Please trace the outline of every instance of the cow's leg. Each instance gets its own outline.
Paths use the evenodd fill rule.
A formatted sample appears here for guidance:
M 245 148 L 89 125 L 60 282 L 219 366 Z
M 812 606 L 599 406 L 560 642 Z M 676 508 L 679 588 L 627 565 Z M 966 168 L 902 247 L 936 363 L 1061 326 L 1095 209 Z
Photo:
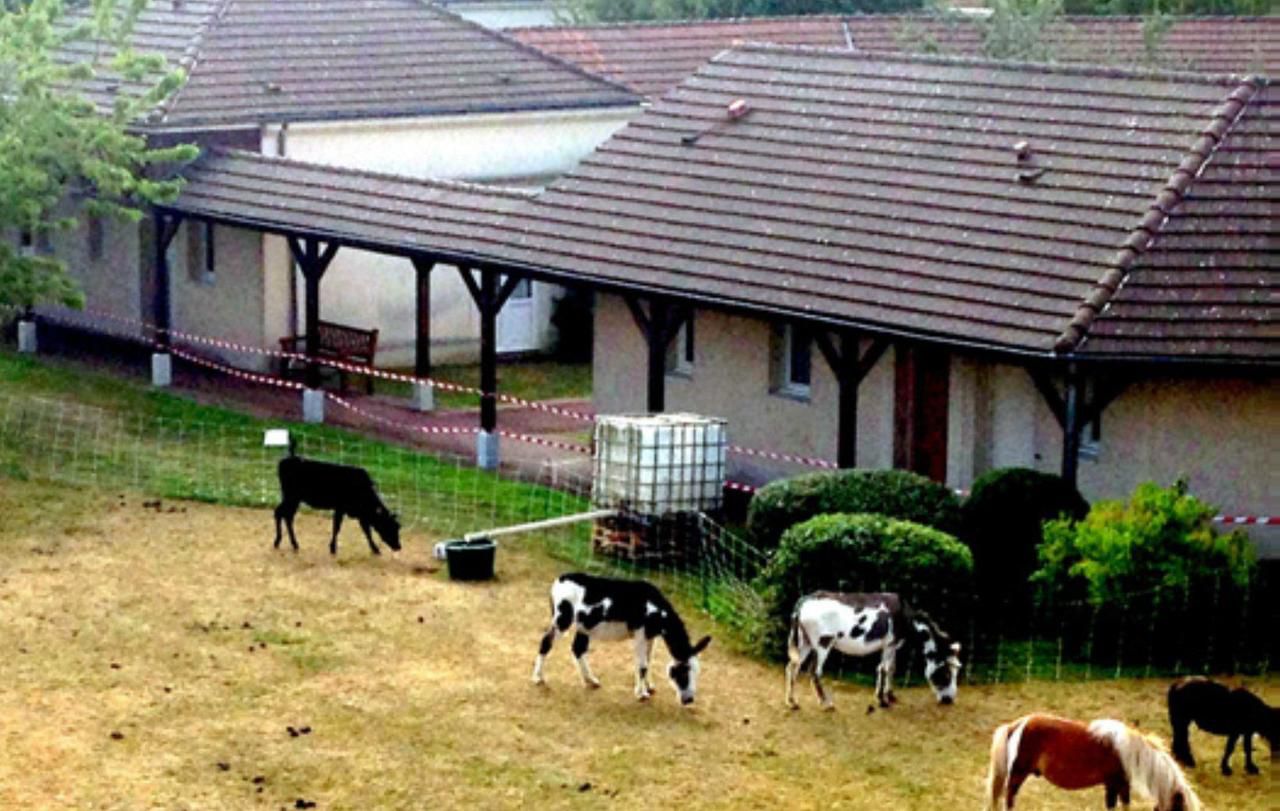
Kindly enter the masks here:
M 332 525 L 332 534 L 330 546 L 330 551 L 331 555 L 336 555 L 337 551 L 337 542 L 338 536 L 344 515 L 341 510 L 335 510 Z
M 656 641 L 656 636 L 648 636 L 646 633 L 646 662 L 651 664 L 653 656 L 653 651 Z M 646 689 L 651 695 L 654 690 L 653 685 L 649 678 L 649 669 L 647 666 L 642 676 L 643 683 Z
M 803 635 L 798 633 L 793 645 L 789 645 L 788 654 L 788 662 L 785 669 L 785 698 L 787 706 L 793 709 L 798 709 L 799 705 L 794 696 L 795 679 L 812 663 L 814 651 L 807 643 Z
M 581 631 L 578 631 L 575 636 L 572 649 L 585 687 L 596 688 L 601 686 L 600 682 L 592 673 L 586 658 L 590 642 L 589 636 Z
M 896 646 L 889 643 L 882 651 L 881 661 L 877 667 L 877 682 L 876 697 L 880 706 L 887 709 L 895 699 L 892 689 L 892 676 L 895 668 Z
M 285 499 L 277 508 L 275 512 L 277 533 L 274 546 L 279 547 L 281 539 L 280 524 L 282 520 L 287 528 L 291 544 L 294 551 L 298 551 L 299 547 L 296 538 L 293 522 L 299 505 L 298 501 Z
M 552 605 L 552 622 L 541 639 L 538 656 L 535 662 L 532 678 L 533 684 L 544 684 L 543 670 L 546 658 L 549 654 L 555 641 L 569 630 L 573 623 L 573 613 L 571 605 L 566 601 L 562 601 L 559 607 Z
M 1239 735 L 1233 732 L 1228 735 L 1225 750 L 1220 764 L 1221 772 L 1224 776 L 1230 776 L 1232 772 L 1229 762 Z
M 371 526 L 367 519 L 359 518 L 359 523 L 365 535 L 371 550 L 373 554 L 380 555 L 380 551 L 376 543 L 373 538 L 371 531 Z
M 1246 773 L 1253 775 L 1259 774 L 1259 769 L 1253 761 L 1253 752 L 1252 741 L 1254 732 L 1251 730 L 1243 733 L 1243 745 L 1245 756 Z
M 636 698 L 642 701 L 648 700 L 651 696 L 651 691 L 648 686 L 647 679 L 649 664 L 649 655 L 651 648 L 651 640 L 647 638 L 645 629 L 643 627 L 634 632 L 634 651 L 636 671 L 635 676 L 635 692 Z
M 824 710 L 834 710 L 834 704 L 821 681 L 823 669 L 832 649 L 833 639 L 829 637 L 821 637 L 815 652 L 816 659 L 814 663 L 812 678 L 815 691 Z

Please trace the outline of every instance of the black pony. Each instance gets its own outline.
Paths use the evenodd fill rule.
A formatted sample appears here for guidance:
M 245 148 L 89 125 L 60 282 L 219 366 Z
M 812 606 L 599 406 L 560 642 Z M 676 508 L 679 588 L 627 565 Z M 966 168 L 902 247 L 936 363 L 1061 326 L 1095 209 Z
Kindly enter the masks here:
M 1167 696 L 1168 713 L 1173 732 L 1173 755 L 1184 765 L 1195 767 L 1195 760 L 1190 747 L 1189 728 L 1193 722 L 1205 732 L 1228 737 L 1220 768 L 1224 775 L 1232 774 L 1229 762 L 1238 737 L 1244 737 L 1245 769 L 1250 775 L 1260 772 L 1252 759 L 1252 738 L 1255 732 L 1266 738 L 1270 746 L 1272 761 L 1280 758 L 1277 746 L 1280 741 L 1280 708 L 1273 708 L 1243 687 L 1233 689 L 1203 677 L 1189 677 L 1178 681 L 1169 688 Z

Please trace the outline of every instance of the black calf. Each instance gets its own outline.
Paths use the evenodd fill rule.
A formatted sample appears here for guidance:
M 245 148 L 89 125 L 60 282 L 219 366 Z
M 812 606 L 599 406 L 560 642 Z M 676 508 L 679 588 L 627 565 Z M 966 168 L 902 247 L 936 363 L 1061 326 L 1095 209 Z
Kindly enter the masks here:
M 309 460 L 291 455 L 280 462 L 278 469 L 282 499 L 275 511 L 276 533 L 274 545 L 277 549 L 282 541 L 281 522 L 287 526 L 290 540 L 295 551 L 299 548 L 294 531 L 293 519 L 302 502 L 314 508 L 334 510 L 333 531 L 330 546 L 330 554 L 336 554 L 338 535 L 344 514 L 357 519 L 374 554 L 381 554 L 370 532 L 371 527 L 392 550 L 400 551 L 399 523 L 395 515 L 388 510 L 378 496 L 369 474 L 362 468 Z
M 1168 712 L 1173 734 L 1173 756 L 1183 764 L 1192 767 L 1196 764 L 1189 742 L 1189 727 L 1193 722 L 1205 732 L 1228 737 L 1220 768 L 1224 776 L 1232 773 L 1229 762 L 1238 738 L 1243 737 L 1246 770 L 1250 775 L 1260 772 L 1252 759 L 1252 737 L 1256 732 L 1268 740 L 1273 760 L 1278 757 L 1277 746 L 1280 742 L 1280 708 L 1273 708 L 1244 688 L 1232 689 L 1206 678 L 1192 677 L 1180 680 L 1170 687 L 1167 696 Z

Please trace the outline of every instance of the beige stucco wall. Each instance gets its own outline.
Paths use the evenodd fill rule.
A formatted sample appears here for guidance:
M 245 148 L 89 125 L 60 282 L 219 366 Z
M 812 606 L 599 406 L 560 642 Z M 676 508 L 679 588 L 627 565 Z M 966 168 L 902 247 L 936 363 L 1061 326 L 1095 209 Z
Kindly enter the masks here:
M 1079 488 L 1089 500 L 1127 497 L 1140 482 L 1151 480 L 1167 484 L 1186 475 L 1192 492 L 1231 515 L 1273 515 L 1280 511 L 1280 480 L 1275 461 L 1280 455 L 1280 387 L 1274 379 L 1166 376 L 1135 382 L 1105 409 L 1096 457 L 1079 459 Z M 730 442 L 753 448 L 833 459 L 836 449 L 837 390 L 831 372 L 815 350 L 811 399 L 799 401 L 770 393 L 770 328 L 766 321 L 699 310 L 695 317 L 695 360 L 690 377 L 666 376 L 667 411 L 685 410 L 728 418 Z M 1057 474 L 1061 468 L 1062 430 L 1024 367 L 979 356 L 953 354 L 950 365 L 947 484 L 967 490 L 978 476 L 997 467 L 1023 466 Z M 643 412 L 646 404 L 646 350 L 640 333 L 621 297 L 603 294 L 597 300 L 594 376 L 595 406 L 601 413 Z M 893 350 L 884 356 L 860 386 L 858 456 L 860 467 L 884 468 L 893 465 Z M 793 473 L 801 469 L 732 455 L 733 473 L 749 480 Z M 1265 552 L 1280 556 L 1280 535 L 1273 527 L 1250 530 Z
M 727 418 L 730 443 L 744 447 L 826 459 L 835 459 L 838 388 L 828 366 L 814 347 L 810 397 L 805 401 L 773 392 L 770 363 L 771 325 L 766 321 L 700 309 L 695 315 L 694 365 L 688 376 L 666 375 L 666 410 L 691 412 Z M 611 295 L 597 296 L 593 369 L 594 406 L 601 413 L 633 413 L 645 411 L 647 396 L 647 354 L 644 341 L 622 297 Z M 859 392 L 858 457 L 863 467 L 889 467 L 892 462 L 892 352 L 886 354 L 863 382 Z M 736 454 L 731 455 L 731 474 L 753 482 L 813 469 Z
M 175 329 L 197 335 L 214 336 L 230 342 L 256 347 L 271 346 L 277 337 L 264 332 L 265 287 L 263 281 L 263 240 L 258 232 L 218 225 L 213 228 L 215 272 L 206 276 L 202 255 L 194 255 L 190 249 L 193 229 L 203 230 L 204 224 L 188 220 L 181 225 L 169 250 L 172 319 Z M 269 361 L 260 355 L 200 345 L 200 353 L 223 359 L 243 368 L 266 369 Z
M 532 187 L 566 171 L 628 121 L 639 108 L 618 108 L 609 110 L 499 114 L 290 124 L 285 135 L 285 154 L 294 159 L 420 178 L 441 178 Z M 322 281 L 322 318 L 380 330 L 378 365 L 407 367 L 413 363 L 416 326 L 416 277 L 410 260 L 343 248 Z M 479 316 L 455 268 L 441 265 L 432 272 L 432 360 L 439 363 L 473 361 L 478 357 Z M 559 287 L 538 283 L 534 287 L 534 345 L 539 348 L 550 346 L 554 333 L 548 321 Z M 288 325 L 288 288 L 267 294 L 269 324 Z M 289 278 L 287 249 L 267 247 L 270 279 Z M 276 154 L 280 141 L 280 127 L 265 128 L 262 143 L 264 152 Z M 302 280 L 297 277 L 296 301 L 302 302 Z
M 55 256 L 65 263 L 68 274 L 80 284 L 85 296 L 86 312 L 79 316 L 67 313 L 59 307 L 47 306 L 39 308 L 42 312 L 67 315 L 91 320 L 95 329 L 114 334 L 139 336 L 143 333 L 137 322 L 152 320 L 150 311 L 143 311 L 140 268 L 140 228 L 146 226 L 105 217 L 102 221 L 102 250 L 99 258 L 93 259 L 89 247 L 89 227 L 87 219 L 82 219 L 75 229 L 54 235 L 50 241 Z M 107 313 L 124 321 L 99 318 L 97 313 Z

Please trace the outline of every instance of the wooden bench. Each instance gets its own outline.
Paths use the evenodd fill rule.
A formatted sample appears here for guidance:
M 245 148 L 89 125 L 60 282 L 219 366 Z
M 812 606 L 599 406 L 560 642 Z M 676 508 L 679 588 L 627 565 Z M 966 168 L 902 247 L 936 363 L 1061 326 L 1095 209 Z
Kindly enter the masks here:
M 370 366 L 374 364 L 378 334 L 378 329 L 366 330 L 322 320 L 318 322 L 319 345 L 316 354 L 319 359 L 337 361 L 360 366 Z M 279 339 L 282 351 L 297 354 L 306 354 L 306 335 L 295 335 Z M 285 361 L 285 374 L 296 368 L 305 369 L 305 361 Z M 347 370 L 338 369 L 341 390 L 346 392 Z M 366 374 L 366 392 L 373 394 L 374 377 Z

